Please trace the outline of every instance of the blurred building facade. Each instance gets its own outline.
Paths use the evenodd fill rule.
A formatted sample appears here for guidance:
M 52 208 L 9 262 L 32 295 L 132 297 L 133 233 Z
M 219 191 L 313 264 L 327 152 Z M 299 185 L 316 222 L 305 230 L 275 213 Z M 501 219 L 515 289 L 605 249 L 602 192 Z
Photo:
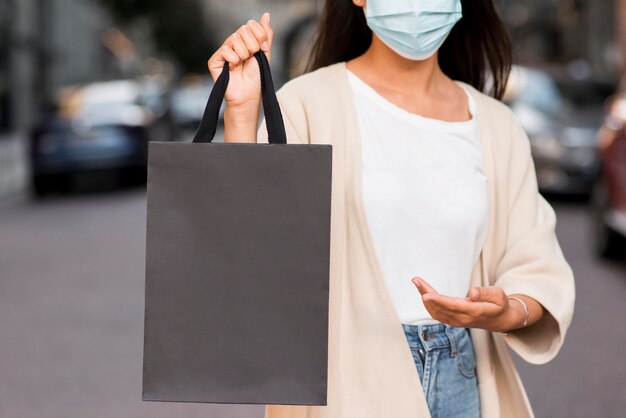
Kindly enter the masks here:
M 103 29 L 109 24 L 107 16 L 97 5 L 94 0 L 0 0 L 0 198 L 20 192 L 26 188 L 29 168 L 27 162 L 29 133 L 41 117 L 46 114 L 54 101 L 57 91 L 63 86 L 102 78 L 107 68 L 107 52 L 102 48 L 99 39 Z
M 619 12 L 624 8 L 625 0 L 499 0 L 499 5 L 502 16 L 510 29 L 514 40 L 514 46 L 517 60 L 529 65 L 543 66 L 547 64 L 566 66 L 570 65 L 575 76 L 616 77 L 623 67 L 624 45 L 620 32 L 622 28 Z
M 0 67 L 0 84 L 3 98 L 1 111 L 4 130 L 29 130 L 60 87 L 70 84 L 94 80 L 103 76 L 107 54 L 100 46 L 99 36 L 108 23 L 106 15 L 98 7 L 94 1 L 54 0 L 0 0 L 2 15 L 1 25 L 2 63 Z

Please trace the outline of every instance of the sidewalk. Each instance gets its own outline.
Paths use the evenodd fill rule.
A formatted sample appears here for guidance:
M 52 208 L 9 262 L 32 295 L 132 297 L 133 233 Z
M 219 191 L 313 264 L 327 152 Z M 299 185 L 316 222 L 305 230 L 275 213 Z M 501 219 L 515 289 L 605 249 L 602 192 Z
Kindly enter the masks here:
M 10 197 L 18 195 L 26 192 L 28 185 L 28 164 L 27 153 L 28 151 L 26 142 L 19 134 L 9 134 L 4 136 L 0 136 L 0 202 Z

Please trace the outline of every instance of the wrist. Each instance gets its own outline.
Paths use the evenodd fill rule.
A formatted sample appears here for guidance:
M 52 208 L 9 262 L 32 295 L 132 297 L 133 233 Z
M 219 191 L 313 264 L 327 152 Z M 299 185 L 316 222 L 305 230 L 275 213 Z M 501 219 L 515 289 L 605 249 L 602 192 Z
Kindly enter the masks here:
M 504 325 L 504 330 L 499 332 L 506 335 L 508 331 L 510 331 L 524 327 L 527 319 L 526 310 L 522 304 L 517 300 L 511 297 L 506 296 L 509 302 L 507 312 L 506 310 Z
M 226 101 L 225 106 L 225 111 L 224 116 L 228 115 L 232 118 L 242 118 L 257 117 L 260 110 L 261 99 L 260 98 L 257 100 L 250 100 L 242 103 L 238 103 L 230 102 Z
M 256 133 L 258 126 L 260 105 L 260 101 L 255 103 L 250 102 L 240 105 L 230 105 L 227 103 L 224 115 L 224 142 L 237 142 L 256 143 Z

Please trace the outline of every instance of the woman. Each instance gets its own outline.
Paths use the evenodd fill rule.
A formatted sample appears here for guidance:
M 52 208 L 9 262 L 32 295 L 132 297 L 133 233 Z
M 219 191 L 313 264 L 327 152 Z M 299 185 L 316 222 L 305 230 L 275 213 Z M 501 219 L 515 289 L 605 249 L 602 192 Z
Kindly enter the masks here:
M 324 143 L 333 145 L 333 173 L 330 286 L 328 406 L 266 406 L 266 418 L 325 417 L 333 418 L 502 417 L 530 417 L 534 415 L 507 346 L 531 363 L 542 364 L 552 359 L 559 351 L 572 318 L 575 297 L 573 272 L 564 258 L 555 235 L 555 212 L 538 192 L 528 139 L 509 110 L 496 99 L 503 95 L 511 63 L 510 42 L 490 0 L 327 0 L 307 73 L 288 82 L 277 93 L 290 143 Z M 259 72 L 253 54 L 262 49 L 270 59 L 273 33 L 267 12 L 258 22 L 250 20 L 229 37 L 207 62 L 215 80 L 228 60 L 231 74 L 226 94 L 225 142 L 267 142 L 264 124 L 257 131 L 260 103 Z

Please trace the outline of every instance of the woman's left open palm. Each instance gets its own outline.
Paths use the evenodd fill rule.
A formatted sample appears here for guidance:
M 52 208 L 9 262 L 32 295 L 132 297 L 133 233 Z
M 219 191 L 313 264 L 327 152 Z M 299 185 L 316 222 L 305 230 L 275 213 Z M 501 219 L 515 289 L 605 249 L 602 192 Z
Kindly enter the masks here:
M 434 319 L 452 326 L 472 328 L 481 328 L 496 332 L 505 332 L 511 328 L 515 316 L 513 310 L 509 305 L 509 300 L 503 289 L 495 286 L 483 287 L 473 287 L 470 291 L 468 297 L 453 297 L 440 294 L 428 283 L 422 277 L 413 277 L 412 280 L 421 295 L 425 307 L 432 317 Z

